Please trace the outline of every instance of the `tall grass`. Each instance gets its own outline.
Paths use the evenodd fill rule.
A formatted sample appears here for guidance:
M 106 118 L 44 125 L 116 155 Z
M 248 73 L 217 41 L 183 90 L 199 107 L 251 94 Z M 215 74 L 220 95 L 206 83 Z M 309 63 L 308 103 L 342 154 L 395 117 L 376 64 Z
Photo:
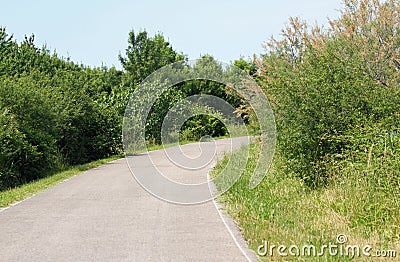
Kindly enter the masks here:
M 397 250 L 397 256 L 400 256 L 400 210 L 399 177 L 379 177 L 377 172 L 395 173 L 400 169 L 387 169 L 382 164 L 380 155 L 373 152 L 370 162 L 347 163 L 342 165 L 331 166 L 331 179 L 326 187 L 311 189 L 297 174 L 285 172 L 284 163 L 278 154 L 273 166 L 261 184 L 252 191 L 249 187 L 249 179 L 257 161 L 257 155 L 261 147 L 257 143 L 250 146 L 250 156 L 248 160 L 246 171 L 232 188 L 218 199 L 225 205 L 226 210 L 238 224 L 250 247 L 257 252 L 258 247 L 266 241 L 277 246 L 282 245 L 316 245 L 318 252 L 324 244 L 337 243 L 336 237 L 341 234 L 345 234 L 348 239 L 347 245 L 363 245 L 367 244 L 373 247 L 371 253 L 378 249 L 387 250 Z M 350 261 L 350 257 L 344 256 L 330 256 L 327 251 L 323 257 L 303 256 L 294 256 L 284 257 L 278 256 L 276 249 L 273 256 L 267 255 L 259 258 L 264 261 L 278 260 L 287 261 Z M 230 156 L 226 156 L 224 160 L 218 163 L 214 171 L 214 176 L 220 172 L 227 162 Z M 370 258 L 361 255 L 353 259 L 357 261 L 370 261 Z M 235 153 L 246 158 L 246 147 Z M 398 154 L 393 163 L 398 166 Z

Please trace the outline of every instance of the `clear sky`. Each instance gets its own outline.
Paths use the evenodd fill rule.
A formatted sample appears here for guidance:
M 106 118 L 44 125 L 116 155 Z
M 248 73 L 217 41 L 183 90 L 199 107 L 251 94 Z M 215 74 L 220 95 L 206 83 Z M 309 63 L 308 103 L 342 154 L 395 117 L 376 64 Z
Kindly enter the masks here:
M 129 0 L 99 1 L 72 0 L 66 1 L 44 0 L 0 0 L 1 5 L 0 26 L 6 27 L 8 33 L 13 33 L 15 38 L 19 41 L 23 40 L 24 36 L 34 33 L 37 46 L 45 44 L 52 50 L 56 49 L 57 53 L 65 57 L 70 57 L 73 61 L 92 66 L 99 66 L 103 63 L 108 66 L 114 66 L 121 68 L 118 58 L 119 52 L 124 53 L 127 46 L 127 37 L 130 30 L 146 29 L 150 35 L 160 32 L 166 37 L 177 51 L 182 52 L 190 58 L 197 58 L 203 54 L 210 54 L 219 60 L 229 62 L 237 59 L 241 56 L 247 57 L 263 52 L 262 44 L 273 35 L 278 36 L 281 29 L 285 24 L 290 16 L 299 16 L 312 23 L 326 24 L 328 18 L 335 18 L 339 16 L 338 10 L 341 6 L 341 0 L 239 0 L 199 0 L 195 1 L 187 0 L 167 0 L 163 1 L 147 0 Z

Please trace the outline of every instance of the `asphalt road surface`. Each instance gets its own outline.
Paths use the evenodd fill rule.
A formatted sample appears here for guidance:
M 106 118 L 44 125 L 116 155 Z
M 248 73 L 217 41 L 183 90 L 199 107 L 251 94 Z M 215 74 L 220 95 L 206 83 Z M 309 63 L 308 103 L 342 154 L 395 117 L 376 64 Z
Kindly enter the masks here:
M 256 260 L 255 254 L 248 249 L 238 230 L 230 219 L 222 214 L 220 206 L 212 200 L 199 205 L 184 205 L 172 204 L 155 197 L 144 190 L 133 177 L 125 159 L 120 159 L 86 172 L 63 182 L 20 203 L 0 211 L 0 261 L 241 261 Z M 184 182 L 190 177 L 197 181 L 206 180 L 208 173 L 222 153 L 230 150 L 230 139 L 217 140 L 216 156 L 200 170 L 184 169 L 168 161 L 162 150 L 147 153 L 154 159 L 153 164 L 165 169 L 166 176 L 173 180 Z M 183 152 L 195 156 L 199 150 L 199 143 L 182 146 Z M 234 138 L 244 144 L 248 142 L 247 138 Z

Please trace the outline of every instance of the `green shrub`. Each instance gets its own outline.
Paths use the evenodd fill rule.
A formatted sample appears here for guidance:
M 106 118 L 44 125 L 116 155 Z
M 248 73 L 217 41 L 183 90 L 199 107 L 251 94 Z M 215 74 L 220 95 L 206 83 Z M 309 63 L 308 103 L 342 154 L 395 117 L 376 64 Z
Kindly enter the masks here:
M 0 190 L 17 185 L 18 185 L 27 180 L 26 176 L 31 176 L 32 168 L 40 158 L 40 152 L 38 152 L 36 147 L 32 145 L 26 140 L 26 136 L 20 131 L 14 115 L 9 113 L 8 109 L 2 108 L 0 115 L 0 159 Z
M 373 134 L 395 129 L 399 125 L 400 99 L 399 93 L 400 85 L 398 55 L 398 35 L 391 34 L 398 28 L 394 18 L 399 16 L 400 5 L 395 1 L 380 2 L 371 0 L 347 0 L 342 15 L 338 20 L 330 21 L 331 28 L 325 30 L 316 26 L 310 29 L 305 22 L 292 18 L 289 26 L 283 31 L 283 40 L 277 41 L 273 39 L 268 43 L 269 50 L 260 63 L 260 79 L 274 107 L 278 131 L 278 147 L 286 161 L 287 168 L 299 175 L 308 184 L 312 186 L 325 185 L 329 179 L 331 162 L 339 162 L 357 150 L 361 141 L 357 134 L 362 130 L 373 130 Z
M 45 48 L 40 49 L 35 46 L 33 36 L 25 39 L 22 43 L 18 44 L 6 33 L 4 28 L 0 28 L 0 111 L 1 115 L 0 140 L 1 144 L 0 159 L 0 190 L 43 177 L 56 170 L 72 164 L 79 164 L 121 153 L 121 127 L 122 117 L 118 115 L 117 110 L 107 97 L 116 85 L 120 84 L 122 72 L 113 68 L 109 70 L 105 68 L 90 68 L 72 63 L 67 59 L 58 58 L 56 53 L 52 54 Z
M 207 115 L 197 115 L 192 117 L 185 122 L 181 129 L 180 134 L 180 141 L 199 141 L 203 137 L 207 136 L 214 137 L 218 137 L 227 135 L 228 131 L 224 124 L 220 120 L 215 117 Z

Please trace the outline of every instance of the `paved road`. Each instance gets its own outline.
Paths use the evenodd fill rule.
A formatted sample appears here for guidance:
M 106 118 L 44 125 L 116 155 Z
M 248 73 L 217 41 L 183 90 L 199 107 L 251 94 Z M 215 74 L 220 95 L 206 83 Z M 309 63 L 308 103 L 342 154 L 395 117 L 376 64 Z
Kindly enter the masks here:
M 243 248 L 245 255 L 237 245 L 212 201 L 199 205 L 181 205 L 171 204 L 154 197 L 145 191 L 133 178 L 127 165 L 126 159 L 120 159 L 74 177 L 14 206 L 0 212 L 0 261 L 245 261 L 256 258 L 254 254 L 245 247 Z M 148 153 L 157 160 L 154 164 L 161 163 L 173 179 L 186 181 L 191 170 L 181 169 L 174 164 L 167 165 L 161 150 Z M 215 159 L 193 176 L 197 181 L 200 177 L 205 180 L 207 173 L 215 163 Z M 226 139 L 217 141 L 217 156 L 229 149 L 230 141 Z M 184 153 L 195 154 L 199 144 L 183 145 Z M 237 230 L 228 219 L 227 223 L 241 245 L 245 246 Z M 241 142 L 246 143 L 247 139 L 240 138 Z

